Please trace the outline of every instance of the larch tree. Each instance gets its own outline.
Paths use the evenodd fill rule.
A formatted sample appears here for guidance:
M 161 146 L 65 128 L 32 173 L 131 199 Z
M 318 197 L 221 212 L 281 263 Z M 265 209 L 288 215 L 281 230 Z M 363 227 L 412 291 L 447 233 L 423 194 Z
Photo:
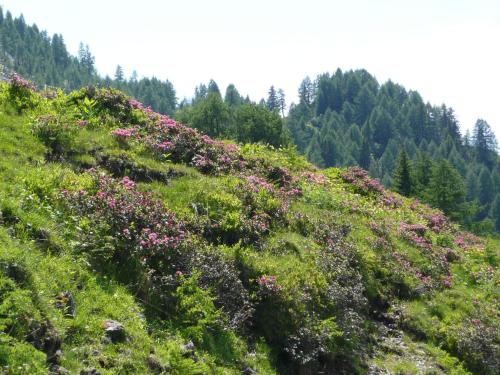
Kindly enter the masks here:
M 400 153 L 398 157 L 397 165 L 393 177 L 393 189 L 402 195 L 407 196 L 411 195 L 412 189 L 412 184 L 411 169 L 407 154 L 403 148 Z

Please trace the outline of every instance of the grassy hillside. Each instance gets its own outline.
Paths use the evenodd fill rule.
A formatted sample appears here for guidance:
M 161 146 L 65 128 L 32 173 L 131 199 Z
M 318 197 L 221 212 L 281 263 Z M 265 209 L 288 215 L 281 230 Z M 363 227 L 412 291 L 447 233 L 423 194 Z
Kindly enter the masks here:
M 498 260 L 500 245 L 499 240 L 478 238 L 461 230 L 440 213 L 418 202 L 389 192 L 359 168 L 318 170 L 290 149 L 277 150 L 259 145 L 236 145 L 213 140 L 155 113 L 117 91 L 87 88 L 64 96 L 61 92 L 36 92 L 28 83 L 17 77 L 10 85 L 0 84 L 0 367 L 6 374 L 161 374 L 353 374 L 496 374 L 499 366 Z

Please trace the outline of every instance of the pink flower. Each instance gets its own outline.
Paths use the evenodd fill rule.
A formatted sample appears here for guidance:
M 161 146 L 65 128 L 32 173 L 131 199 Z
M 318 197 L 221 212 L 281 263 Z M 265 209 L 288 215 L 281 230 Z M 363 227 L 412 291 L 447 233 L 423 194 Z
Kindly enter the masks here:
M 130 138 L 135 133 L 135 129 L 134 128 L 130 128 L 126 129 L 119 128 L 114 130 L 111 133 L 112 135 L 117 137 L 118 138 Z
M 127 176 L 125 176 L 122 180 L 121 182 L 123 186 L 127 189 L 133 189 L 135 186 L 135 182 L 132 180 Z

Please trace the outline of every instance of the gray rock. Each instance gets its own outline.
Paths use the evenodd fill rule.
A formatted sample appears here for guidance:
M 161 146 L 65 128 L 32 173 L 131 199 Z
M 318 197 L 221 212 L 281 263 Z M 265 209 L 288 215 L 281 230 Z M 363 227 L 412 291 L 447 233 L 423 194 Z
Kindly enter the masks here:
M 186 352 L 193 352 L 195 350 L 195 346 L 193 342 L 191 341 L 189 341 L 189 342 L 181 346 L 181 349 Z
M 243 375 L 258 375 L 257 371 L 256 371 L 253 369 L 249 367 L 247 367 L 243 369 L 242 372 Z
M 101 374 L 96 368 L 92 367 L 90 368 L 84 369 L 80 371 L 80 375 L 101 375 Z
M 107 320 L 103 323 L 103 327 L 105 331 L 106 336 L 114 343 L 119 342 L 125 340 L 125 335 L 126 337 L 124 326 L 120 323 L 116 321 L 112 320 Z

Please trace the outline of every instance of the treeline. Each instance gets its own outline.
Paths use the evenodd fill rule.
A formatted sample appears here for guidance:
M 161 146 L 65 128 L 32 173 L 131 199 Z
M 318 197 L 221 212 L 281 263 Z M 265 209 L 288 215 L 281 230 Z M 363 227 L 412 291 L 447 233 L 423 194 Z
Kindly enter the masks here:
M 426 104 L 417 91 L 410 91 L 391 81 L 381 84 L 365 70 L 345 71 L 338 70 L 332 74 L 322 74 L 315 79 L 305 78 L 299 88 L 299 102 L 292 104 L 286 118 L 285 92 L 271 86 L 267 98 L 257 103 L 240 94 L 234 85 L 229 85 L 223 94 L 214 80 L 196 87 L 193 97 L 178 102 L 174 87 L 170 82 L 152 78 L 139 79 L 136 71 L 127 79 L 119 64 L 113 77 L 100 77 L 95 67 L 95 59 L 88 46 L 80 45 L 78 56 L 72 56 L 67 50 L 62 35 L 56 34 L 51 37 L 35 25 L 27 25 L 23 17 L 15 18 L 0 8 L 0 64 L 31 79 L 39 86 L 49 85 L 71 90 L 87 85 L 101 85 L 119 88 L 159 112 L 173 116 L 178 120 L 213 137 L 236 139 L 241 142 L 264 142 L 278 147 L 292 144 L 312 162 L 321 167 L 358 165 L 368 170 L 371 176 L 379 178 L 384 185 L 409 195 L 416 196 L 440 208 L 475 231 L 500 230 L 500 166 L 495 135 L 486 121 L 478 120 L 471 134 L 461 135 L 458 122 L 451 107 Z M 410 190 L 401 190 L 397 175 L 401 164 L 397 159 L 403 149 L 407 160 Z M 432 195 L 438 187 L 449 186 L 450 190 L 443 193 L 453 196 L 453 201 Z M 438 182 L 438 168 L 445 169 L 454 183 Z
M 267 103 L 264 99 L 258 104 L 251 101 L 247 95 L 244 99 L 233 84 L 228 85 L 223 98 L 215 81 L 211 80 L 208 85 L 200 84 L 195 90 L 194 97 L 190 102 L 186 100 L 181 103 L 175 115 L 176 119 L 181 122 L 197 129 L 213 137 L 230 138 L 245 143 L 253 143 L 260 142 L 269 144 L 276 147 L 289 145 L 291 142 L 286 125 L 279 113 L 284 113 L 284 94 L 281 89 L 279 96 L 272 86 Z
M 148 78 L 138 79 L 137 73 L 133 73 L 129 80 L 125 79 L 122 68 L 118 66 L 114 77 L 100 77 L 95 67 L 95 58 L 87 45 L 80 44 L 78 56 L 73 56 L 68 52 L 62 35 L 56 34 L 49 36 L 46 31 L 40 31 L 36 25 L 27 25 L 22 15 L 15 19 L 9 11 L 4 13 L 0 6 L 0 64 L 7 68 L 29 78 L 40 87 L 49 86 L 59 87 L 67 91 L 76 89 L 88 85 L 103 85 L 117 87 L 135 97 L 146 105 L 167 114 L 173 114 L 177 104 L 176 94 L 172 83 L 167 80 L 163 81 L 156 78 Z
M 343 72 L 339 69 L 333 74 L 322 74 L 313 81 L 306 77 L 299 87 L 299 103 L 291 106 L 288 116 L 288 126 L 292 139 L 301 152 L 305 153 L 310 161 L 321 167 L 358 165 L 368 170 L 372 176 L 380 179 L 385 186 L 397 188 L 398 182 L 394 178 L 401 150 L 405 151 L 413 183 L 410 191 L 405 191 L 405 195 L 415 195 L 443 209 L 456 219 L 462 221 L 477 231 L 487 231 L 496 227 L 500 231 L 500 166 L 495 136 L 489 124 L 480 118 L 475 124 L 472 134 L 461 135 L 458 122 L 452 109 L 444 105 L 436 106 L 424 102 L 418 92 L 412 91 L 390 81 L 381 85 L 365 70 Z M 454 195 L 454 207 L 450 208 L 433 194 L 438 187 L 448 186 L 450 190 L 443 193 Z M 453 184 L 443 180 L 438 184 L 438 174 L 446 172 Z M 436 179 L 430 178 L 434 172 Z

